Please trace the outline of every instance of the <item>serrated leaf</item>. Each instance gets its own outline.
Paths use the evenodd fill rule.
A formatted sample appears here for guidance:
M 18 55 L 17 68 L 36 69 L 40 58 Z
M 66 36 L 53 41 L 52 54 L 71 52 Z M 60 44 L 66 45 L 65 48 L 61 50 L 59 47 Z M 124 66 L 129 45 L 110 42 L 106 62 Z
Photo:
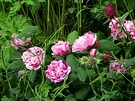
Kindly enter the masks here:
M 24 68 L 25 67 L 22 61 L 23 60 L 17 59 L 19 60 L 16 60 L 9 64 L 11 65 L 7 66 L 9 67 L 7 68 L 13 72 L 15 72 L 19 70 Z
M 78 78 L 80 81 L 85 82 L 87 78 L 87 74 L 86 70 L 85 70 L 82 68 L 78 68 L 77 71 L 78 71 L 77 74 Z
M 79 33 L 78 32 L 74 30 L 73 32 L 72 30 L 72 32 L 68 34 L 67 40 L 71 46 L 73 44 L 75 40 L 79 35 Z
M 78 68 L 78 62 L 79 62 L 78 58 L 74 57 L 76 56 L 70 54 L 70 56 L 69 54 L 66 58 L 66 63 L 73 69 L 71 70 L 76 72 L 76 68 Z
M 126 59 L 126 64 L 125 65 L 126 67 L 130 66 L 135 65 L 135 57 L 132 57 L 134 58 Z
M 29 26 L 24 29 L 23 30 L 20 34 L 19 33 L 17 37 L 19 38 L 21 38 L 25 37 L 26 38 L 31 37 L 37 33 L 35 32 L 39 29 L 38 28 L 37 26 Z
M 13 52 L 12 52 L 10 56 L 8 61 L 11 63 L 12 62 L 15 60 L 16 60 L 20 59 L 22 54 L 18 51 L 16 50 Z
M 90 86 L 86 86 L 82 88 L 82 89 L 75 93 L 75 97 L 76 99 L 80 99 L 83 100 L 88 94 L 90 90 Z
M 103 39 L 103 40 L 98 41 L 100 42 L 100 47 L 99 45 L 98 50 L 102 50 L 109 51 L 121 50 L 120 47 L 119 47 L 114 43 L 111 41 Z
M 68 95 L 65 99 L 65 101 L 78 101 L 73 97 L 72 93 L 71 95 Z
M 37 71 L 32 70 L 34 71 L 30 71 L 28 72 L 28 76 L 29 82 L 30 80 L 33 84 L 35 80 L 37 75 Z

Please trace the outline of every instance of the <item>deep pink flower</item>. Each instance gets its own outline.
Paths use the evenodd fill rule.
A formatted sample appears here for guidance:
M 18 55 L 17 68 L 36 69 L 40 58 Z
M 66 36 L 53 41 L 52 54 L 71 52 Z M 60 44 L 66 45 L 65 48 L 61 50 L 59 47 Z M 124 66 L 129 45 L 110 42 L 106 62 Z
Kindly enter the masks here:
M 115 17 L 117 12 L 116 11 L 113 5 L 112 4 L 108 4 L 105 9 L 104 12 L 105 16 L 110 19 L 113 19 Z
M 28 46 L 31 40 L 31 38 L 28 38 L 24 41 L 19 38 L 18 39 L 16 34 L 13 34 L 12 37 L 13 38 L 11 42 L 11 44 L 16 50 L 22 47 L 24 47 Z
M 68 53 L 70 49 L 69 46 L 69 42 L 59 41 L 57 42 L 59 43 L 56 43 L 52 46 L 51 50 L 52 48 L 53 54 L 58 55 L 62 55 L 60 56 L 67 54 Z
M 21 57 L 23 61 L 26 66 L 27 69 L 32 70 L 36 70 L 40 68 L 42 63 L 43 64 L 44 64 L 45 52 L 44 53 L 43 49 L 40 48 L 36 46 L 35 47 L 29 48 L 27 51 L 23 52 L 23 55 Z
M 90 55 L 92 56 L 96 56 L 97 50 L 94 48 L 90 50 Z
M 48 69 L 45 71 L 46 77 L 50 79 L 51 81 L 55 83 L 60 82 L 65 79 L 67 79 L 69 74 L 71 71 L 71 67 L 67 65 L 65 61 L 63 60 L 56 60 L 52 61 L 48 66 Z
M 116 73 L 125 72 L 128 70 L 125 68 L 123 68 L 123 64 L 121 64 L 116 60 L 114 60 L 110 62 L 110 67 L 109 65 L 110 72 L 116 71 Z M 124 62 L 124 64 L 125 64 L 125 63 Z
M 94 34 L 90 31 L 88 32 L 82 36 L 81 36 L 77 39 L 75 41 L 73 45 L 72 46 L 72 52 L 82 52 L 87 50 L 94 45 L 94 44 L 96 40 L 96 35 Z
M 118 18 L 114 18 L 114 20 L 113 18 L 109 24 L 109 28 L 111 29 L 110 35 L 111 34 L 112 37 L 114 37 L 116 33 L 116 32 L 120 26 L 119 21 L 119 19 Z M 120 30 L 120 31 L 116 37 L 116 39 L 114 40 L 121 39 L 127 37 L 127 35 L 122 31 L 122 27 Z M 123 24 L 126 23 L 126 19 L 125 21 L 124 19 Z M 123 28 L 123 25 L 122 26 Z
M 100 42 L 97 40 L 96 39 L 94 46 L 97 47 L 100 45 Z

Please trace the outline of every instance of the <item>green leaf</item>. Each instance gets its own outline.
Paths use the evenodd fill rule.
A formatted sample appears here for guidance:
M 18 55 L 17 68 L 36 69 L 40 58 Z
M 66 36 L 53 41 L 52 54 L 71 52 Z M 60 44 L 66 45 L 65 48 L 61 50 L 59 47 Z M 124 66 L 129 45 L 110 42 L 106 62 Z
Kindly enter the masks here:
M 135 65 L 135 57 L 128 59 L 126 59 L 126 63 L 125 66 L 127 67 L 133 65 Z
M 38 28 L 37 26 L 29 26 L 25 28 L 25 30 L 24 28 L 20 34 L 19 33 L 17 37 L 20 38 L 26 38 L 31 37 L 37 33 L 35 32 L 39 29 Z
M 30 71 L 28 72 L 28 76 L 29 82 L 30 80 L 33 84 L 35 80 L 37 75 L 37 71 L 35 70 Z
M 127 11 L 121 18 L 122 23 L 123 22 L 129 14 Z
M 75 40 L 79 35 L 79 33 L 78 32 L 74 30 L 73 32 L 72 30 L 72 32 L 68 34 L 67 40 L 71 46 L 73 44 Z
M 83 68 L 79 68 L 77 69 L 78 71 L 77 75 L 79 80 L 83 82 L 85 82 L 87 78 L 87 74 L 86 70 L 83 69 Z
M 65 99 L 65 101 L 77 101 L 73 96 L 71 93 L 70 95 L 68 95 Z
M 85 98 L 88 94 L 90 90 L 90 86 L 86 86 L 80 90 L 79 91 L 75 93 L 75 98 L 77 99 L 81 99 L 81 100 L 85 99 Z
M 66 59 L 66 63 L 73 69 L 71 70 L 76 72 L 77 71 L 76 68 L 78 68 L 78 62 L 79 62 L 78 58 L 77 58 L 73 55 L 71 54 L 67 56 Z M 74 61 L 73 62 L 73 60 L 74 60 Z
M 19 51 L 15 50 L 16 51 L 12 52 L 9 58 L 8 62 L 10 62 L 10 63 L 14 61 L 15 60 L 16 60 L 20 59 L 22 55 Z
M 100 40 L 100 47 L 99 45 L 98 50 L 112 51 L 119 50 L 120 51 L 121 50 L 120 47 L 119 47 L 111 41 L 103 39 L 104 40 Z
M 11 70 L 11 72 L 15 72 L 25 67 L 25 66 L 22 61 L 23 60 L 17 59 L 19 60 L 16 60 L 11 63 L 10 64 L 8 67 L 9 70 Z
M 95 96 L 89 99 L 87 100 L 90 101 L 98 101 L 97 97 Z
M 5 97 L 7 96 L 2 96 L 4 97 L 0 99 L 3 101 L 9 101 L 9 98 Z
M 28 5 L 35 5 L 34 1 L 32 0 L 23 0 L 23 2 L 24 2 Z

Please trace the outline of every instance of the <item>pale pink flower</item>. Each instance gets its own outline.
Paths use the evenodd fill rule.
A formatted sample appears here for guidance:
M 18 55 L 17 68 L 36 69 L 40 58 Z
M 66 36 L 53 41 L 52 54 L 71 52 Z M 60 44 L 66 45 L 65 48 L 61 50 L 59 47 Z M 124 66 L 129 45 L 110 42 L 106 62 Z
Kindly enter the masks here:
M 125 72 L 128 70 L 125 68 L 123 68 L 123 64 L 121 64 L 116 60 L 114 60 L 110 62 L 110 67 L 109 65 L 110 72 L 116 71 L 116 73 Z M 125 65 L 125 62 L 124 63 Z
M 52 49 L 53 54 L 58 55 L 62 55 L 60 56 L 65 55 L 69 52 L 70 49 L 69 46 L 69 42 L 59 41 L 57 42 L 59 43 L 55 43 L 52 47 L 51 49 Z
M 92 56 L 96 56 L 97 50 L 94 48 L 90 50 L 90 55 Z
M 128 20 L 128 22 L 127 20 L 125 24 L 124 22 L 124 27 L 129 34 L 130 34 L 131 38 L 135 41 L 135 27 L 133 21 Z M 134 20 L 134 22 L 135 22 L 135 21 Z
M 114 37 L 116 33 L 116 32 L 120 26 L 120 24 L 118 23 L 120 23 L 118 18 L 114 18 L 114 20 L 113 18 L 109 24 L 109 28 L 111 29 L 110 35 L 111 34 L 112 37 Z M 128 36 L 122 31 L 122 28 L 120 28 L 120 31 L 116 37 L 117 38 L 114 40 L 125 38 Z M 126 23 L 126 20 L 124 20 L 123 23 Z M 122 26 L 123 28 L 123 25 Z
M 79 37 L 79 38 L 75 40 L 74 44 L 72 46 L 72 52 L 82 52 L 87 50 L 94 45 L 94 44 L 96 40 L 96 35 L 94 34 L 90 31 L 84 34 L 84 35 Z
M 16 34 L 13 34 L 12 37 L 11 44 L 16 50 L 22 47 L 24 47 L 28 46 L 31 40 L 31 38 L 28 38 L 24 41 L 19 38 L 18 39 Z
M 26 66 L 27 69 L 32 70 L 36 70 L 40 68 L 42 63 L 43 64 L 44 64 L 45 52 L 43 51 L 44 50 L 39 47 L 35 46 L 36 47 L 29 48 L 27 51 L 23 52 L 23 55 L 21 57 L 23 61 Z
M 55 83 L 60 82 L 65 79 L 67 79 L 69 74 L 71 71 L 71 67 L 67 65 L 65 60 L 59 60 L 57 59 L 53 61 L 48 65 L 48 68 L 45 72 L 47 78 L 48 78 L 53 82 Z

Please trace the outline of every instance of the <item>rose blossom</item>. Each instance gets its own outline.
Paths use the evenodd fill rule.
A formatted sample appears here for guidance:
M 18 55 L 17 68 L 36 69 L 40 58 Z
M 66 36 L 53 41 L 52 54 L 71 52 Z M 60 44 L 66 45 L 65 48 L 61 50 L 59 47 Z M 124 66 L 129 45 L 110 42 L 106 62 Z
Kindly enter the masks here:
M 67 79 L 68 76 L 71 71 L 71 67 L 67 65 L 65 60 L 59 60 L 57 59 L 53 61 L 48 65 L 48 68 L 45 72 L 47 78 L 48 78 L 53 82 L 55 83 L 60 82 L 65 79 Z
M 58 55 L 62 55 L 60 56 L 67 54 L 68 53 L 70 49 L 69 46 L 69 42 L 59 41 L 57 42 L 59 43 L 56 43 L 52 46 L 51 50 L 52 48 L 53 54 Z
M 82 52 L 87 50 L 94 45 L 94 44 L 96 40 L 96 35 L 94 34 L 90 31 L 88 32 L 82 36 L 81 36 L 77 39 L 75 41 L 73 45 L 72 46 L 72 52 Z
M 44 53 L 43 49 L 40 48 L 36 46 L 35 47 L 29 48 L 27 51 L 23 52 L 23 55 L 21 57 L 23 61 L 26 66 L 27 69 L 32 70 L 36 70 L 40 68 L 42 63 L 43 65 L 44 63 L 45 51 Z
M 104 12 L 105 16 L 108 18 L 113 19 L 116 15 L 117 12 L 116 11 L 113 5 L 112 4 L 108 4 L 105 9 Z
M 110 62 L 110 67 L 109 65 L 110 72 L 116 71 L 118 73 L 122 72 L 126 72 L 127 71 L 126 68 L 123 68 L 123 65 L 118 62 L 117 60 L 114 60 Z M 124 63 L 125 65 L 125 62 Z
M 135 27 L 133 21 L 129 21 L 131 20 L 128 21 L 127 20 L 125 24 L 124 22 L 124 27 L 129 34 L 130 34 L 131 38 L 135 41 Z M 135 22 L 135 21 L 134 20 L 134 22 Z
M 120 27 L 120 24 L 118 23 L 120 23 L 118 18 L 114 18 L 114 20 L 113 18 L 109 24 L 109 27 L 111 30 L 110 34 L 112 34 L 110 35 L 114 37 L 118 28 Z M 125 33 L 124 34 L 121 28 L 120 31 L 116 37 L 116 39 L 114 40 L 125 38 L 123 37 L 127 37 Z M 123 23 L 126 23 L 126 20 L 124 20 Z M 123 28 L 123 25 L 122 26 Z
M 16 50 L 20 48 L 20 47 L 24 47 L 28 46 L 31 40 L 31 38 L 28 38 L 24 41 L 19 38 L 18 39 L 16 34 L 13 34 L 12 36 L 13 40 L 12 38 L 11 44 Z

